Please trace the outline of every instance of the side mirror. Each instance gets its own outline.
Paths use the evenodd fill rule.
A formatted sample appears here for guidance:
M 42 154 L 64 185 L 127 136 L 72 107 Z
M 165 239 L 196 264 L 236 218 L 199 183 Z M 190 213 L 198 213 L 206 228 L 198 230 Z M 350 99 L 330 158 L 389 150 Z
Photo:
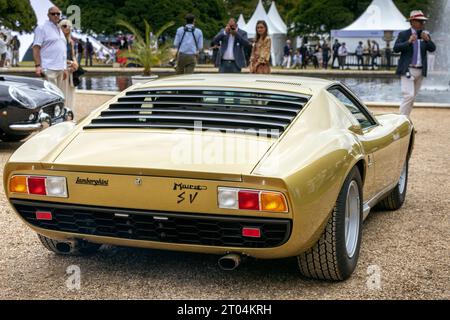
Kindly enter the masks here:
M 363 135 L 363 131 L 361 125 L 357 124 L 356 126 L 356 124 L 351 126 L 347 129 L 349 130 L 355 133 L 355 134 L 362 135 Z

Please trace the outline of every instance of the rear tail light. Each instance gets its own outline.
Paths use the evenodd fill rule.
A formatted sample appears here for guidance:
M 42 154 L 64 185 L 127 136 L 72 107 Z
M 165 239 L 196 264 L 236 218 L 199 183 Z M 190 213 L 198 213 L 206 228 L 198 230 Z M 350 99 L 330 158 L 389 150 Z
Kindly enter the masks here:
M 42 176 L 13 176 L 10 180 L 9 186 L 10 188 L 10 192 L 16 193 L 20 193 L 24 194 L 45 196 L 66 198 L 68 197 L 66 177 Z
M 257 190 L 251 190 L 231 188 L 219 187 L 218 190 L 218 200 L 219 208 L 226 209 L 259 211 L 276 212 L 280 212 L 284 213 L 288 212 L 288 208 L 285 196 L 281 192 L 276 192 Z
M 38 195 L 47 195 L 46 188 L 46 182 L 45 184 L 46 179 L 43 177 L 29 177 L 27 178 L 28 190 L 29 194 Z
M 238 195 L 239 209 L 244 210 L 254 210 L 259 211 L 260 209 L 260 192 L 256 191 L 252 191 L 240 190 L 238 193 Z

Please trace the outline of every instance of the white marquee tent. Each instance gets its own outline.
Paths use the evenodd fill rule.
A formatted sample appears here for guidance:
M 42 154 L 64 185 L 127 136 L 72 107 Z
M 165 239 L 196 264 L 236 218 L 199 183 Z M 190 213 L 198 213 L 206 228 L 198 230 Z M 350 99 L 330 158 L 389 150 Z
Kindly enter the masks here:
M 283 32 L 287 33 L 288 29 L 287 26 L 281 17 L 278 11 L 274 0 L 273 0 L 270 8 L 268 12 L 268 16 L 269 20 L 273 22 L 278 28 L 278 29 L 283 31 Z
M 48 0 L 30 0 L 30 3 L 36 15 L 37 19 L 38 25 L 42 25 L 48 19 L 47 14 L 50 7 L 54 6 L 52 2 Z M 17 35 L 21 43 L 20 54 L 20 60 L 23 60 L 24 56 L 30 48 L 33 42 L 34 36 L 33 34 L 21 34 L 13 32 L 13 35 Z M 109 49 L 94 38 L 77 32 L 73 32 L 72 34 L 74 38 L 85 40 L 87 37 L 92 42 L 95 52 L 99 52 L 102 48 L 105 53 L 109 53 Z
M 287 28 L 283 28 L 279 21 L 271 19 L 265 10 L 261 0 L 260 0 L 255 11 L 243 30 L 247 32 L 249 38 L 256 38 L 256 25 L 259 20 L 265 20 L 268 26 L 268 31 L 270 36 L 272 40 L 272 63 L 275 65 L 281 65 L 283 58 L 283 49 L 286 41 L 287 33 Z M 282 23 L 282 20 L 278 13 L 274 1 L 272 4 L 272 16 L 278 15 Z
M 238 22 L 237 20 L 238 27 L 244 30 L 246 29 L 246 25 L 247 25 L 243 16 L 243 15 L 242 13 L 239 17 Z
M 349 51 L 354 51 L 360 40 L 366 43 L 367 39 L 375 40 L 382 46 L 384 43 L 383 39 L 384 35 L 384 31 L 394 31 L 394 36 L 396 37 L 400 31 L 410 28 L 410 25 L 406 19 L 393 2 L 392 0 L 373 0 L 372 2 L 363 14 L 353 23 L 344 29 L 338 30 L 332 30 L 331 35 L 333 39 L 338 39 L 342 42 L 346 42 Z

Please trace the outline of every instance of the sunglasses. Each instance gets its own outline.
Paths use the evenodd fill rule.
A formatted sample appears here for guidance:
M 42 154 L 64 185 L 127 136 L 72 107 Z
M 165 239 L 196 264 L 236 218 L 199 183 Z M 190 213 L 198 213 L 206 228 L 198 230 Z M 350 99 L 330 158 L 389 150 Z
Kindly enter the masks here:
M 65 29 L 65 28 L 69 28 L 69 26 L 67 25 L 62 25 L 61 27 Z
M 55 16 L 59 16 L 62 14 L 59 12 L 50 12 L 50 15 Z

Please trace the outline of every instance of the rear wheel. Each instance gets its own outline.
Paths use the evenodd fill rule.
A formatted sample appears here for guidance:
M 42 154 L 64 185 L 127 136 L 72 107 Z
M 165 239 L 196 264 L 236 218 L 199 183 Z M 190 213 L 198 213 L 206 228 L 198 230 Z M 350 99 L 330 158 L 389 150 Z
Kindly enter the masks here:
M 315 279 L 334 281 L 341 281 L 350 277 L 356 267 L 359 255 L 361 238 L 361 231 L 363 218 L 362 197 L 362 180 L 358 169 L 355 166 L 348 176 L 340 192 L 331 216 L 321 237 L 314 247 L 298 256 L 298 264 L 301 272 L 304 276 Z
M 22 140 L 23 140 L 31 135 L 31 134 L 20 135 L 10 134 L 2 134 L 1 136 L 0 134 L 0 139 L 5 142 L 18 142 Z
M 87 241 L 82 240 L 68 241 L 60 241 L 48 238 L 42 235 L 38 234 L 39 239 L 45 248 L 59 255 L 68 255 L 75 256 L 90 255 L 96 253 L 101 246 L 100 244 L 91 243 Z
M 406 197 L 408 181 L 409 163 L 409 159 L 406 159 L 402 171 L 399 181 L 395 188 L 383 199 L 377 204 L 378 208 L 386 210 L 392 210 L 392 211 L 400 209 L 403 205 L 405 201 Z

